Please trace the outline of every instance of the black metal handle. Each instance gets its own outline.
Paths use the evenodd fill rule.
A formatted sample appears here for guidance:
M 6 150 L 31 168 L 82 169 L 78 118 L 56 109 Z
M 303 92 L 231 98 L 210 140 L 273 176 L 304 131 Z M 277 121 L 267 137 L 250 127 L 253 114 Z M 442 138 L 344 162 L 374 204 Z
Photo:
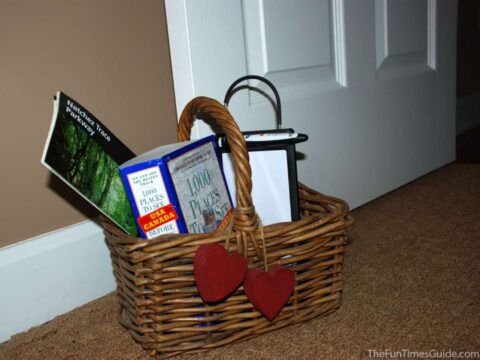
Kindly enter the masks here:
M 280 97 L 278 91 L 271 81 L 263 77 L 256 75 L 246 75 L 234 81 L 228 89 L 225 95 L 224 102 L 225 107 L 228 107 L 228 104 L 232 96 L 237 85 L 242 82 L 246 80 L 253 79 L 261 81 L 268 85 L 273 92 L 275 97 L 276 105 L 275 103 L 276 119 L 276 126 L 277 130 L 281 128 L 282 122 L 281 104 Z

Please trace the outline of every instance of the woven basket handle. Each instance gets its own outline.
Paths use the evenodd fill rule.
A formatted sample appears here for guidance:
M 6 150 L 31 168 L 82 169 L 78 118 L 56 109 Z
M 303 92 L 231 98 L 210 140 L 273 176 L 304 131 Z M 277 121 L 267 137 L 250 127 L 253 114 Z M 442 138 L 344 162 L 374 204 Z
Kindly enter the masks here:
M 251 197 L 252 184 L 251 175 L 251 170 L 248 153 L 245 140 L 233 117 L 225 106 L 213 99 L 206 97 L 196 97 L 186 105 L 180 117 L 178 128 L 178 141 L 186 141 L 190 139 L 191 130 L 193 123 L 197 117 L 202 117 L 206 119 L 213 119 L 221 128 L 225 135 L 232 154 L 234 167 L 236 190 L 236 201 L 235 220 L 233 227 L 237 234 L 237 244 L 240 252 L 247 246 L 247 242 L 250 241 L 256 245 L 256 239 L 254 234 L 258 227 L 258 223 Z

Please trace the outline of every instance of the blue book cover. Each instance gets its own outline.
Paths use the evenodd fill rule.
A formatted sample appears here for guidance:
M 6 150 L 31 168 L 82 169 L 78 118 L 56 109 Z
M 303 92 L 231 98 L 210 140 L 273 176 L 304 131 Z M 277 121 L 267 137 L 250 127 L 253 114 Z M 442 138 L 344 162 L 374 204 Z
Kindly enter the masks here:
M 119 167 L 121 176 L 130 202 L 140 235 L 144 238 L 149 239 L 163 234 L 180 233 L 202 233 L 222 230 L 228 225 L 233 215 L 232 202 L 220 164 L 219 155 L 213 135 L 202 139 L 162 146 L 134 158 L 124 163 Z

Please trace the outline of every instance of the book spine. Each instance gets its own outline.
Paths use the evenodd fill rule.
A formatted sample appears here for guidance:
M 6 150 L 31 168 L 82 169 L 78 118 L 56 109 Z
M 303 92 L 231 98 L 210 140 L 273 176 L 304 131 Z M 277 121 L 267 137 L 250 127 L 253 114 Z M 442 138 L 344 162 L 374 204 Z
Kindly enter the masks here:
M 162 163 L 146 165 L 145 167 L 133 166 L 126 168 L 120 170 L 128 195 L 141 237 L 146 239 L 150 239 L 159 235 L 177 233 L 181 231 L 179 227 L 179 221 L 181 217 L 178 212 L 178 208 L 172 198 L 172 194 L 168 190 L 167 185 L 164 180 L 165 176 L 161 168 Z
M 160 167 L 162 174 L 166 190 L 171 203 L 178 217 L 176 221 L 178 229 L 177 233 L 187 233 L 189 232 L 187 227 L 185 221 L 181 204 L 173 182 L 171 174 L 169 170 L 165 158 L 162 162 Z

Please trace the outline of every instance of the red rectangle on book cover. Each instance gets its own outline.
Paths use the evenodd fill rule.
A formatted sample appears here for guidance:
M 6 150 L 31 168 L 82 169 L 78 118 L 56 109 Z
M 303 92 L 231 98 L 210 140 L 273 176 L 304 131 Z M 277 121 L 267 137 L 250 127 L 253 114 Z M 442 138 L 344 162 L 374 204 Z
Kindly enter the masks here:
M 150 231 L 171 221 L 177 220 L 178 216 L 172 204 L 168 204 L 145 215 L 138 217 L 137 221 L 144 233 L 146 233 Z

